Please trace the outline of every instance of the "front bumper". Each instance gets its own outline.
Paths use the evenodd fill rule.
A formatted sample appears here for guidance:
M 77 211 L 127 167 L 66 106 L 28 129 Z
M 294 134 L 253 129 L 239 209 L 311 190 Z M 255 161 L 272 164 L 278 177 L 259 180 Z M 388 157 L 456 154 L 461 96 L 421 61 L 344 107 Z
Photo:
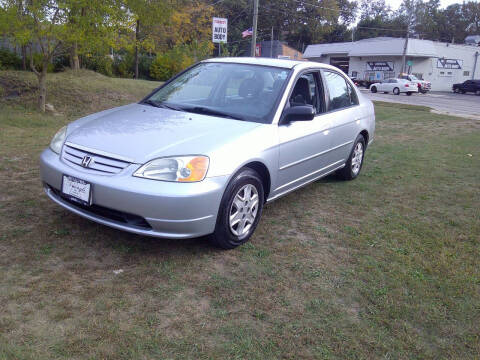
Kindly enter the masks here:
M 185 183 L 165 182 L 139 178 L 131 176 L 140 165 L 132 164 L 116 175 L 100 175 L 74 168 L 64 163 L 59 156 L 47 148 L 40 156 L 40 171 L 46 194 L 59 205 L 83 217 L 114 228 L 148 236 L 167 238 L 191 238 L 207 235 L 214 231 L 219 207 L 229 176 L 207 178 L 200 182 L 194 183 Z M 92 208 L 81 206 L 63 198 L 60 192 L 63 175 L 68 175 L 85 180 L 92 184 Z M 124 221 L 119 221 L 120 217 L 109 214 L 126 214 L 126 218 L 144 219 L 144 223 L 137 221 L 132 222 Z M 92 211 L 100 209 L 105 211 Z

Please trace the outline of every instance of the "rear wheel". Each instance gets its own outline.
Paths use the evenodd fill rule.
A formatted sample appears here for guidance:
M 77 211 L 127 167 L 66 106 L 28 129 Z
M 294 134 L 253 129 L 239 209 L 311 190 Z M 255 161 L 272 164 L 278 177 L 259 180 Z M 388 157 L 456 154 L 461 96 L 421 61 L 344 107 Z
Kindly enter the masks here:
M 377 91 L 377 88 L 374 86 L 371 87 L 371 92 L 374 93 L 378 92 Z
M 224 249 L 232 249 L 248 241 L 259 222 L 264 202 L 264 191 L 261 179 L 257 172 L 249 168 L 244 168 L 238 172 L 228 185 L 223 196 L 219 210 L 216 227 L 214 233 L 210 235 L 210 241 L 215 245 Z
M 393 93 L 396 95 L 399 95 L 400 93 L 399 87 L 398 89 L 397 87 L 393 89 Z
M 356 178 L 359 174 L 361 170 L 363 163 L 364 156 L 366 144 L 365 139 L 362 135 L 358 135 L 355 141 L 353 148 L 349 157 L 345 165 L 346 166 L 337 172 L 337 173 L 340 178 L 344 180 L 352 180 Z

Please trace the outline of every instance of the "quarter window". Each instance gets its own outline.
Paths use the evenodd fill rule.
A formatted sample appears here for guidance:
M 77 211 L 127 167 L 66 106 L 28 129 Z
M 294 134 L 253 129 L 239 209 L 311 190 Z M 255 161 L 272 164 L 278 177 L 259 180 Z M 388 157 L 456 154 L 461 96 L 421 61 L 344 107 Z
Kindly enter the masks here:
M 324 74 L 326 83 L 326 87 L 328 91 L 328 111 L 332 111 L 352 106 L 358 104 L 358 99 L 355 91 L 345 79 L 340 74 L 330 71 L 324 71 Z

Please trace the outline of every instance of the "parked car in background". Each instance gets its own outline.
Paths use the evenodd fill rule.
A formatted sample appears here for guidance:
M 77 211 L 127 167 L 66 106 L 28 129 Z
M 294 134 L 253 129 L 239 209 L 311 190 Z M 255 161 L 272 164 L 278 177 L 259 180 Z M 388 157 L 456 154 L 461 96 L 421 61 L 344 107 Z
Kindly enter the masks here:
M 387 79 L 380 82 L 375 83 L 370 86 L 370 92 L 374 93 L 378 92 L 389 93 L 391 92 L 396 95 L 400 95 L 400 93 L 406 93 L 409 97 L 413 92 L 418 92 L 418 88 L 417 84 L 408 80 L 395 78 L 390 78 L 392 79 Z
M 320 63 L 262 58 L 217 58 L 198 63 L 171 79 L 140 102 L 96 113 L 75 121 L 59 130 L 40 158 L 41 177 L 47 196 L 59 205 L 79 215 L 102 224 L 133 233 L 162 238 L 191 238 L 210 234 L 211 242 L 223 248 L 233 248 L 247 241 L 253 233 L 260 219 L 264 204 L 334 172 L 347 181 L 354 179 L 360 174 L 367 146 L 374 140 L 375 118 L 373 105 L 342 72 L 331 66 Z
M 453 92 L 465 94 L 465 93 L 470 92 L 477 94 L 475 95 L 480 95 L 480 80 L 468 80 L 462 83 L 454 84 L 453 84 L 452 88 Z
M 424 94 L 431 90 L 431 84 L 429 81 L 418 79 L 415 75 L 402 73 L 403 74 L 399 74 L 398 78 L 401 79 L 407 80 L 409 81 L 417 84 L 418 90 L 420 93 Z

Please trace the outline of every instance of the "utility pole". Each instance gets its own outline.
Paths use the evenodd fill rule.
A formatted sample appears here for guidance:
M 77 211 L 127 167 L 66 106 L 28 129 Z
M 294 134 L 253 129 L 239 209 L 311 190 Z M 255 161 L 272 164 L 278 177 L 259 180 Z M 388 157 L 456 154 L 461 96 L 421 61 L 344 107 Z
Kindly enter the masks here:
M 402 60 L 403 64 L 402 72 L 404 73 L 408 72 L 406 70 L 406 55 L 408 44 L 410 28 L 410 24 L 408 24 L 407 29 L 407 30 L 404 47 L 403 52 Z
M 270 54 L 270 58 L 273 58 L 273 27 L 272 25 L 271 32 L 271 39 Z
M 258 15 L 258 4 L 259 0 L 254 0 L 253 22 L 252 33 L 251 53 L 251 57 L 255 57 L 256 43 L 257 27 Z

